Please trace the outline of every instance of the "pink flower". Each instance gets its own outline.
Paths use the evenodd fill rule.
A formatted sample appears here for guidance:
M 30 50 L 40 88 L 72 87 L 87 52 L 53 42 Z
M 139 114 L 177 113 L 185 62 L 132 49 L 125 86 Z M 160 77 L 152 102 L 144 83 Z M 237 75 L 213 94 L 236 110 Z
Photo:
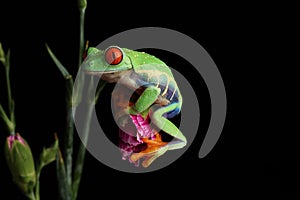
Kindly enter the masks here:
M 161 135 L 154 129 L 150 127 L 149 122 L 150 120 L 148 115 L 145 120 L 140 114 L 137 115 L 130 115 L 131 120 L 132 118 L 132 123 L 127 125 L 125 128 L 126 132 L 120 129 L 119 132 L 119 147 L 121 151 L 123 160 L 129 160 L 129 162 L 135 164 L 135 166 L 139 166 L 140 159 L 145 158 L 143 162 L 143 166 L 146 167 L 152 162 L 149 158 L 155 155 L 156 151 L 161 147 L 168 143 L 161 140 Z
M 8 148 L 11 150 L 14 142 L 19 142 L 24 145 L 25 145 L 25 142 L 23 138 L 18 134 L 16 135 L 12 135 L 7 137 Z
M 130 156 L 133 153 L 137 153 L 142 151 L 146 149 L 147 148 L 147 144 L 142 141 L 138 141 L 137 139 L 138 138 L 126 133 L 122 130 L 120 128 L 119 133 L 119 147 L 121 151 L 123 160 L 127 160 L 127 159 L 132 163 L 133 163 L 137 166 L 139 166 L 139 160 L 135 161 L 136 162 L 131 161 Z

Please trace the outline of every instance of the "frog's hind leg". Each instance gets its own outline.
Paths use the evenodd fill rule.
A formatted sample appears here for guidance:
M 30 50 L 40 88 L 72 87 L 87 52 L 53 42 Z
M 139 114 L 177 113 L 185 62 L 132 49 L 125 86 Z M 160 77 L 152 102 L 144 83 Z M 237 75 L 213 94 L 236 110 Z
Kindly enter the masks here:
M 151 121 L 160 129 L 167 133 L 175 138 L 176 138 L 176 140 L 169 142 L 167 146 L 168 146 L 168 150 L 178 149 L 183 147 L 185 146 L 187 142 L 186 138 L 182 133 L 170 120 L 165 117 L 166 113 L 172 113 L 172 115 L 173 115 L 172 111 L 177 112 L 178 107 L 178 103 L 172 103 L 167 106 L 158 108 L 158 109 L 152 111 L 152 109 L 151 108 L 150 117 Z

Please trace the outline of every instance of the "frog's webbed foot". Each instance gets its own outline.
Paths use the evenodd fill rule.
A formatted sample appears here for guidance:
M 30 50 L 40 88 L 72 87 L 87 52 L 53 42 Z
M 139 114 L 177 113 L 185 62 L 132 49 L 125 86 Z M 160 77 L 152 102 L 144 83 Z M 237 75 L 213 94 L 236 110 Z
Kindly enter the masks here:
M 150 121 L 149 115 L 146 115 L 145 118 L 140 114 L 136 115 L 130 115 L 131 119 L 137 130 L 137 141 L 147 145 L 147 148 L 139 152 L 134 153 L 131 155 L 129 160 L 134 163 L 136 163 L 141 159 L 145 159 L 142 163 L 143 167 L 147 167 L 158 157 L 163 154 L 168 150 L 167 146 L 168 142 L 166 142 L 162 141 L 161 136 L 156 130 L 151 127 L 149 123 Z
M 151 139 L 146 138 L 142 138 L 143 143 L 147 144 L 147 148 L 146 149 L 142 151 L 137 153 L 133 153 L 130 157 L 130 161 L 134 163 L 139 161 L 140 159 L 144 159 L 142 163 L 143 168 L 144 167 L 147 167 L 157 158 L 163 154 L 168 150 L 167 142 L 163 142 L 161 139 L 161 135 L 157 132 L 155 131 L 154 137 L 153 135 Z
M 138 142 L 137 137 L 125 132 L 124 131 L 120 129 L 119 132 L 119 146 L 122 154 L 122 158 L 123 160 L 127 160 L 127 158 L 131 164 L 132 162 L 135 166 L 139 166 L 140 160 L 143 159 L 142 166 L 147 167 L 158 157 L 167 151 L 167 142 L 163 142 L 161 138 L 161 136 L 158 132 L 154 131 L 155 132 L 152 138 L 142 138 Z

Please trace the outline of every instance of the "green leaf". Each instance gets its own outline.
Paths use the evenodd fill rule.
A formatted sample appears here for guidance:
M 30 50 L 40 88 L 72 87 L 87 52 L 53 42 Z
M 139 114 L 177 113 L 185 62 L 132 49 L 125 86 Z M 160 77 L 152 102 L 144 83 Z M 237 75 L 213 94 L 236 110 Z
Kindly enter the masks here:
M 5 61 L 5 65 L 7 72 L 8 73 L 9 73 L 10 67 L 10 49 L 8 49 L 6 54 Z
M 70 74 L 62 64 L 53 53 L 47 44 L 46 43 L 46 47 L 49 54 L 56 65 L 62 74 L 65 78 L 65 79 L 69 79 L 71 76 Z
M 2 46 L 1 41 L 0 44 L 0 60 L 4 65 L 6 61 L 5 60 L 5 54 L 3 49 Z
M 59 195 L 60 199 L 67 200 L 71 200 L 72 195 L 72 191 L 69 184 L 68 183 L 67 177 L 66 170 L 64 162 L 60 149 L 58 149 L 58 152 L 56 162 L 56 168 L 57 176 L 59 191 Z
M 58 139 L 56 139 L 54 143 L 51 147 L 47 148 L 46 149 L 45 147 L 40 155 L 40 169 L 47 165 L 56 160 L 57 155 L 58 151 Z

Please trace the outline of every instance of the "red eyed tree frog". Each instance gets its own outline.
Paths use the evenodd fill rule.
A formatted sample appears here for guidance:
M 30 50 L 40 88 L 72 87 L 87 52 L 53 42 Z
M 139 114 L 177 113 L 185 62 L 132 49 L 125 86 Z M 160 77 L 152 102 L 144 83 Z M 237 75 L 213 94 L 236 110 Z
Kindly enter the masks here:
M 121 112 L 117 113 L 117 119 L 122 119 L 122 117 L 127 116 L 127 119 L 131 119 L 136 128 L 136 137 L 131 139 L 129 135 L 122 139 L 123 143 L 127 143 L 127 148 L 123 148 L 123 160 L 127 156 L 130 162 L 137 164 L 140 159 L 144 159 L 142 163 L 143 167 L 147 167 L 157 158 L 162 155 L 167 151 L 182 148 L 186 145 L 187 141 L 185 136 L 182 133 L 169 119 L 179 114 L 182 104 L 182 97 L 180 91 L 169 67 L 162 61 L 156 57 L 146 53 L 116 46 L 111 46 L 103 51 L 93 47 L 89 47 L 83 66 L 86 73 L 92 75 L 100 76 L 102 80 L 112 83 L 116 83 L 121 84 L 125 88 L 114 91 L 112 96 L 121 109 Z M 134 101 L 122 102 L 127 94 L 126 90 L 130 90 L 137 95 Z M 160 129 L 174 138 L 169 142 L 163 142 L 159 133 Z M 149 125 L 150 121 L 157 128 L 153 128 Z M 138 145 L 143 147 L 137 149 Z M 135 147 L 130 149 L 128 146 Z M 126 126 L 124 122 L 122 126 Z

